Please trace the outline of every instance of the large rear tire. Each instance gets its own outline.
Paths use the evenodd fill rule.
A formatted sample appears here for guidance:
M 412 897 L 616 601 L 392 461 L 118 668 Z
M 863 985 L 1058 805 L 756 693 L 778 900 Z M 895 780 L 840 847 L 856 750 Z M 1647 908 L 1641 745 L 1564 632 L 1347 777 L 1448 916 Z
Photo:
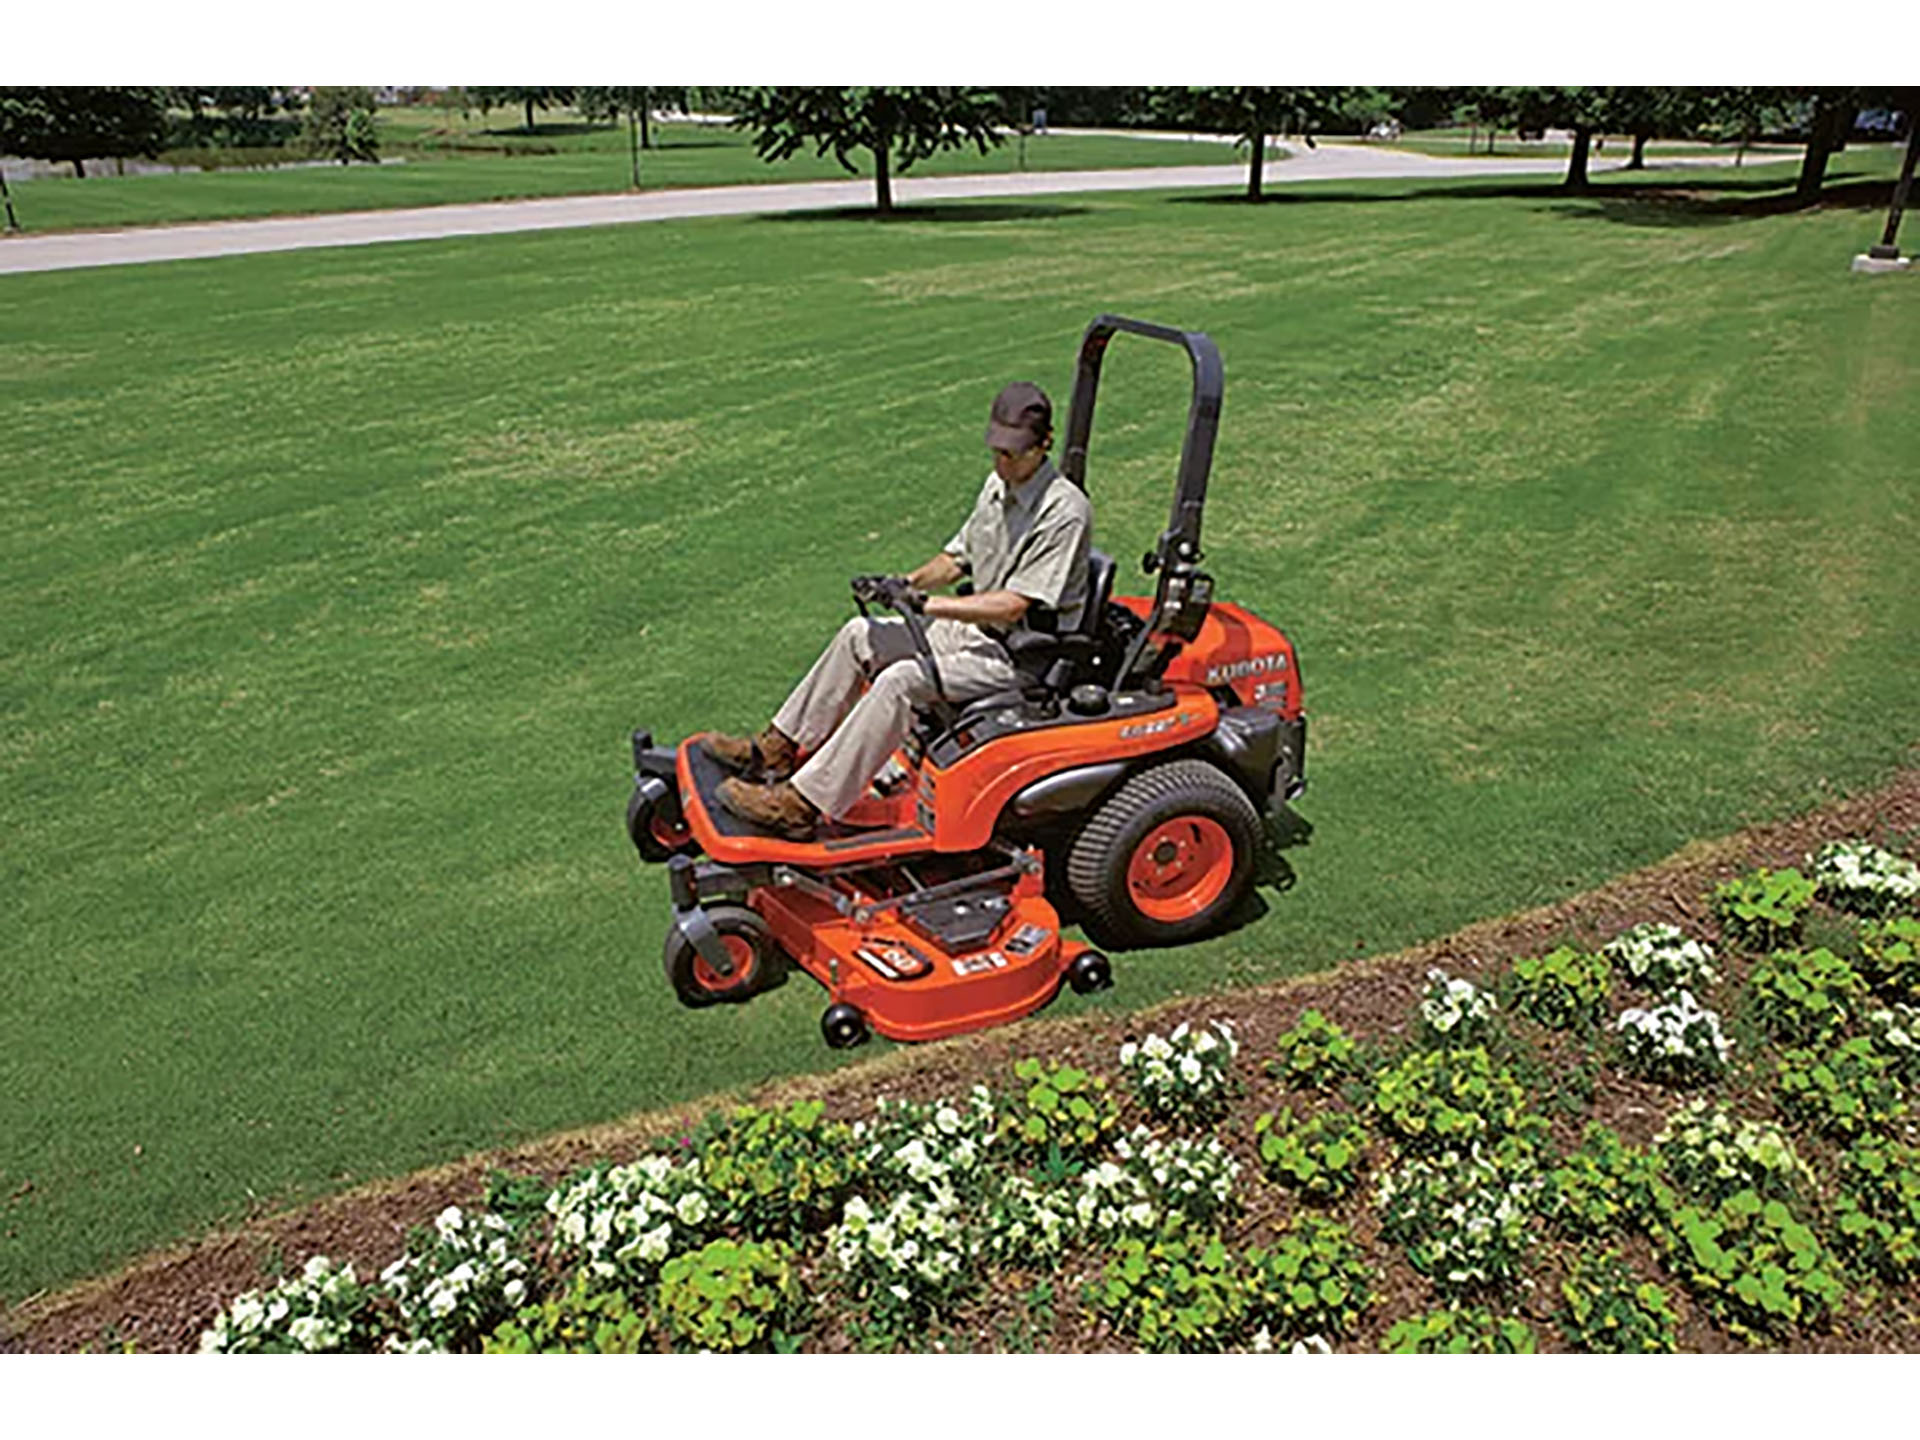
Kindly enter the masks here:
M 728 903 L 705 907 L 705 914 L 728 951 L 734 973 L 723 977 L 676 927 L 668 931 L 663 956 L 666 975 L 681 1003 L 695 1009 L 718 1003 L 741 1003 L 775 984 L 784 970 L 785 959 L 764 919 L 746 906 Z
M 1199 759 L 1166 762 L 1130 777 L 1095 809 L 1068 847 L 1066 872 L 1069 892 L 1084 913 L 1089 931 L 1113 948 L 1174 945 L 1194 939 L 1216 927 L 1243 898 L 1252 880 L 1260 831 L 1260 816 L 1241 789 L 1217 767 Z

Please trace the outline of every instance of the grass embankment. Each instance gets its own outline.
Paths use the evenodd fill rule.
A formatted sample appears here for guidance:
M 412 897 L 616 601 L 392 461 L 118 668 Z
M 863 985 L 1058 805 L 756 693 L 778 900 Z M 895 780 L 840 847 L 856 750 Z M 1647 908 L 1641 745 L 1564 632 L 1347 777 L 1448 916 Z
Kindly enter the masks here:
M 629 142 L 625 128 L 557 121 L 530 134 L 516 130 L 443 129 L 416 112 L 383 112 L 383 154 L 399 163 L 330 165 L 137 175 L 49 176 L 13 185 L 15 211 L 27 232 L 391 208 L 626 191 L 631 189 Z M 654 147 L 641 152 L 641 185 L 646 189 L 856 178 L 833 159 L 805 152 L 775 164 L 759 159 L 749 134 L 720 125 L 672 123 L 653 126 Z M 930 158 L 905 172 L 910 176 L 1234 163 L 1233 147 L 1211 142 L 1180 144 L 1118 136 L 1032 136 L 1022 144 L 1012 138 L 983 156 L 971 148 Z M 862 162 L 857 175 L 871 177 L 870 167 Z
M 12 1300 L 263 1204 L 767 1077 L 843 1063 L 818 1044 L 819 990 L 802 979 L 737 1010 L 682 1012 L 659 976 L 665 875 L 637 867 L 620 829 L 631 724 L 665 735 L 761 722 L 847 610 L 846 575 L 914 564 L 945 540 L 985 470 L 980 412 L 1007 377 L 1037 376 L 1065 403 L 1077 334 L 1102 309 L 1210 330 L 1230 377 L 1205 538 L 1221 591 L 1291 630 L 1308 679 L 1311 842 L 1288 849 L 1243 929 L 1176 952 L 1121 957 L 1114 1009 L 1311 970 L 1565 894 L 1752 819 L 1796 810 L 1886 775 L 1920 731 L 1911 457 L 1920 451 L 1920 287 L 1845 271 L 1879 219 L 1849 210 L 1769 217 L 1616 190 L 1568 201 L 1546 181 L 1420 193 L 1390 185 L 1298 191 L 1263 207 L 1179 195 L 947 207 L 889 225 L 835 217 L 693 222 L 16 277 L 0 282 L 0 384 L 16 466 L 0 547 L 9 1003 L 0 1019 L 0 1295 Z M 1164 522 L 1189 381 L 1172 350 L 1124 343 L 1108 368 L 1090 475 L 1099 539 L 1127 568 Z

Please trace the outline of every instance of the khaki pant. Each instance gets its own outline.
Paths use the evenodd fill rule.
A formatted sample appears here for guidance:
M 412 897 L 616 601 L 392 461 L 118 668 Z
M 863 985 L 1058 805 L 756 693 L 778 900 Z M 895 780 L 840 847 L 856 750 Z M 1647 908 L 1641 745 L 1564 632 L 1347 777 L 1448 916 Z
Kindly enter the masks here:
M 837 819 L 851 809 L 908 733 L 915 706 L 931 706 L 936 695 L 915 653 L 903 619 L 855 617 L 845 624 L 774 718 L 774 726 L 810 757 L 793 778 L 796 789 L 823 814 Z M 957 705 L 1014 685 L 1018 676 L 1004 648 L 976 625 L 938 618 L 926 624 L 947 699 Z

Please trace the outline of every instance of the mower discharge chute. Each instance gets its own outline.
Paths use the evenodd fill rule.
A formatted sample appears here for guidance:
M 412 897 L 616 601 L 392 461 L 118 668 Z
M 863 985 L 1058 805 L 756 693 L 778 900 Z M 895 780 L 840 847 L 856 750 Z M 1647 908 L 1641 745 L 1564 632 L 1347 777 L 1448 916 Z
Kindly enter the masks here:
M 636 730 L 628 834 L 644 860 L 668 865 L 674 917 L 665 942 L 665 972 L 679 999 L 690 1007 L 745 1000 L 775 984 L 791 959 L 828 990 L 822 1033 L 834 1047 L 859 1043 L 871 1029 L 896 1040 L 937 1039 L 1018 1018 L 1048 1003 L 1064 980 L 1083 993 L 1112 983 L 1107 956 L 1062 934 L 1057 899 L 1098 943 L 1115 949 L 1180 944 L 1214 930 L 1247 894 L 1263 832 L 1262 818 L 1304 790 L 1305 723 L 1298 665 L 1288 637 L 1245 609 L 1213 598 L 1213 579 L 1201 570 L 1200 528 L 1223 388 L 1221 358 L 1209 337 L 1106 314 L 1091 323 L 1081 343 L 1061 472 L 1083 488 L 1100 369 L 1111 340 L 1122 331 L 1183 346 L 1193 365 L 1193 390 L 1170 521 L 1142 566 L 1158 579 L 1153 597 L 1113 596 L 1114 562 L 1092 551 L 1088 603 L 1076 633 L 1049 633 L 1044 611 L 1009 641 L 1020 684 L 955 708 L 941 696 L 852 813 L 803 842 L 784 838 L 732 815 L 716 799 L 723 771 L 692 736 L 669 749 Z M 854 582 L 855 603 L 898 611 L 939 694 L 938 664 L 899 582 L 864 576 Z

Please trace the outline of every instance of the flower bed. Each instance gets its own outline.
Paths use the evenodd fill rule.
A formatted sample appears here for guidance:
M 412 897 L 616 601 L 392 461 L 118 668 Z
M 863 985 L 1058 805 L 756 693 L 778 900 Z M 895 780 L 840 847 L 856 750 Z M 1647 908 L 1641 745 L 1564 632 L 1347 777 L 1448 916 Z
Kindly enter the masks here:
M 1048 1348 L 1658 1350 L 1713 1344 L 1821 1345 L 1913 1312 L 1920 1239 L 1920 1158 L 1909 1134 L 1911 1014 L 1828 951 L 1716 957 L 1684 935 L 1634 927 L 1602 950 L 1552 945 L 1520 951 L 1563 962 L 1484 975 L 1473 996 L 1513 995 L 1511 1007 L 1479 1006 L 1448 976 L 1402 989 L 1399 1016 L 1334 1007 L 1219 1030 L 1209 1016 L 1088 1055 L 1022 1054 L 959 1099 L 886 1097 L 864 1116 L 830 1119 L 817 1107 L 732 1111 L 684 1133 L 664 1152 L 564 1176 L 530 1207 L 526 1229 L 478 1207 L 443 1213 L 373 1285 L 331 1260 L 237 1298 L 207 1325 L 206 1349 L 520 1349 Z M 1600 952 L 1668 1018 L 1595 1032 L 1578 1023 Z M 1823 942 L 1828 900 L 1798 917 Z M 1243 1033 L 1268 1063 L 1237 1071 Z M 1661 1087 L 1678 1079 L 1700 1088 L 1685 1104 Z M 1635 1056 L 1631 1033 L 1660 1041 Z

